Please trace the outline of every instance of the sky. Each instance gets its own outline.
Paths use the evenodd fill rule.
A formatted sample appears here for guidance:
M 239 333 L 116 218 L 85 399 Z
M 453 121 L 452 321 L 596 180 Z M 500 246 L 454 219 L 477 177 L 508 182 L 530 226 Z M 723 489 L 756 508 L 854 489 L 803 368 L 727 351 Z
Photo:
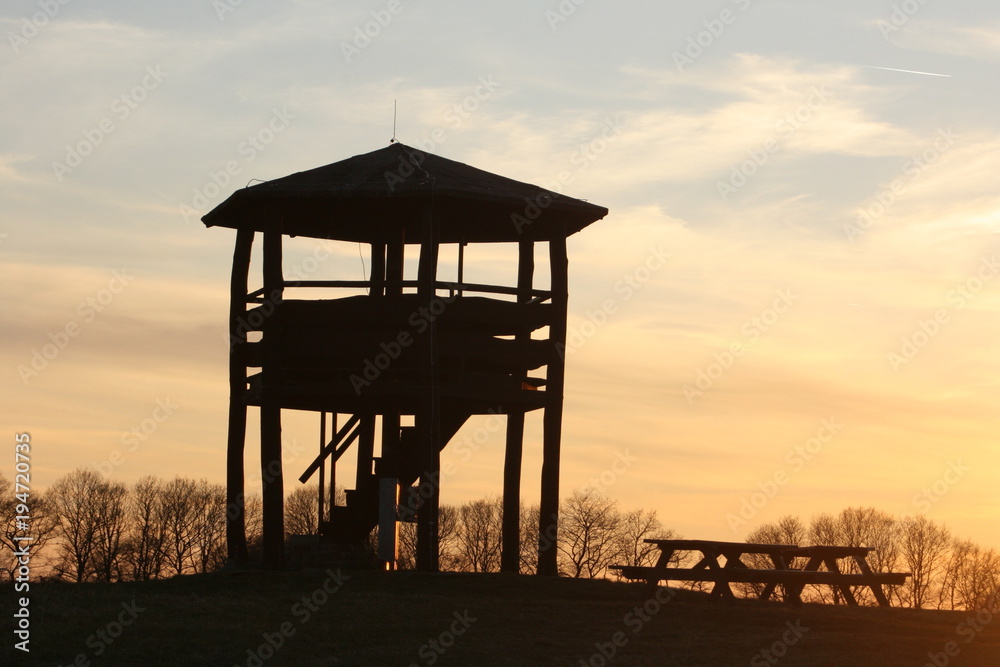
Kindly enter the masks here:
M 569 239 L 570 295 L 561 495 L 595 486 L 627 508 L 655 509 L 664 525 L 689 538 L 739 540 L 761 522 L 871 505 L 900 517 L 921 513 L 980 543 L 999 546 L 1000 279 L 1000 90 L 1000 10 L 990 1 L 721 0 L 695 3 L 582 0 L 469 3 L 446 0 L 360 2 L 189 0 L 155 4 L 105 0 L 11 0 L 1 9 L 0 268 L 4 290 L 0 429 L 13 449 L 15 432 L 32 434 L 32 484 L 42 489 L 74 468 L 92 466 L 125 483 L 147 474 L 224 480 L 227 386 L 226 317 L 234 232 L 201 225 L 200 216 L 254 179 L 268 180 L 382 148 L 395 138 L 435 154 L 605 206 L 611 214 Z M 458 503 L 502 490 L 501 423 L 471 420 L 444 454 L 443 503 Z M 286 271 L 322 254 L 314 276 L 359 280 L 365 271 L 356 249 L 296 238 L 285 255 Z M 319 441 L 316 416 L 292 414 L 284 422 L 287 491 L 312 458 Z M 466 277 L 473 282 L 513 283 L 512 254 L 500 248 L 470 248 Z M 541 420 L 530 415 L 522 487 L 525 501 L 538 500 Z

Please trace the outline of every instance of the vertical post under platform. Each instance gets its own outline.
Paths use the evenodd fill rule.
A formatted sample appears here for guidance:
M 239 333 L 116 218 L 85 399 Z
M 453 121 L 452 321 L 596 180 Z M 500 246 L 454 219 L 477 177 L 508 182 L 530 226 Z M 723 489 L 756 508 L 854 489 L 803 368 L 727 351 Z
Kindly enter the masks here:
M 520 489 L 525 413 L 514 408 L 507 416 L 502 507 L 501 546 L 501 571 L 515 573 L 520 572 Z M 519 242 L 518 281 L 518 302 L 523 304 L 530 301 L 533 281 L 534 265 L 534 242 L 529 240 Z M 516 336 L 516 341 L 524 341 L 530 338 L 530 332 L 519 332 Z
M 281 453 L 281 388 L 282 380 L 280 351 L 281 347 L 281 317 L 280 306 L 283 299 L 282 252 L 282 238 L 280 230 L 264 232 L 263 260 L 264 298 L 276 309 L 264 323 L 264 335 L 262 340 L 264 347 L 263 388 L 260 415 L 261 436 L 260 441 L 263 519 L 263 563 L 266 570 L 277 570 L 284 566 L 283 479 Z
M 420 434 L 419 442 L 421 467 L 420 484 L 422 503 L 418 511 L 416 569 L 423 571 L 436 572 L 439 568 L 439 530 L 441 418 L 440 391 L 437 380 L 436 322 L 432 319 L 421 337 L 424 361 L 421 370 L 421 381 L 425 386 L 425 396 L 416 418 L 416 425 Z M 421 245 L 418 270 L 418 292 L 425 307 L 430 308 L 436 296 L 436 279 L 439 248 L 436 236 L 436 215 L 432 205 L 432 210 L 428 212 L 424 235 Z
M 230 561 L 245 562 L 249 559 L 246 538 L 244 460 L 247 412 L 246 393 L 247 376 L 245 359 L 243 353 L 247 340 L 246 321 L 247 286 L 254 234 L 252 230 L 239 229 L 237 233 L 231 278 L 229 328 L 229 369 L 230 399 L 228 419 L 227 450 L 227 506 L 226 516 L 227 556 Z
M 546 391 L 547 399 L 543 419 L 543 459 L 541 479 L 538 574 L 554 576 L 558 574 L 557 546 L 558 530 L 560 459 L 565 365 L 565 346 L 567 329 L 568 281 L 568 259 L 566 249 L 566 238 L 563 234 L 549 242 L 552 304 L 552 320 L 550 324 L 550 342 L 552 346 L 547 370 Z

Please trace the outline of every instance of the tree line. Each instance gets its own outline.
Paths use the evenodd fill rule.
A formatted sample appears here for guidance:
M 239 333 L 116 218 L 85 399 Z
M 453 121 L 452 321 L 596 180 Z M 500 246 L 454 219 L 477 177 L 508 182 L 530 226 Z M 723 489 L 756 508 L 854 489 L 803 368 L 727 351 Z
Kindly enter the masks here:
M 746 542 L 807 546 L 818 545 L 836 545 L 875 548 L 867 560 L 875 572 L 907 572 L 911 574 L 904 585 L 887 587 L 887 595 L 895 606 L 918 608 L 979 610 L 994 608 L 1000 601 L 1000 554 L 993 548 L 986 548 L 952 534 L 946 525 L 934 522 L 922 514 L 899 517 L 872 507 L 851 507 L 836 514 L 824 513 L 812 517 L 807 523 L 795 515 L 787 515 L 774 522 L 762 524 L 747 535 Z M 807 588 L 812 599 L 822 601 L 837 601 L 840 593 L 827 587 L 812 586 Z M 859 588 L 855 593 L 860 602 L 873 603 L 869 589 Z M 858 573 L 857 565 L 851 562 L 845 571 Z M 755 587 L 746 585 L 747 592 L 753 592 Z
M 0 541 L 0 567 L 10 577 L 18 565 L 13 552 L 24 544 L 15 538 L 29 535 L 33 574 L 74 582 L 147 580 L 219 570 L 226 562 L 226 493 L 224 485 L 180 477 L 168 481 L 149 475 L 130 485 L 107 478 L 90 469 L 78 469 L 57 480 L 45 493 L 34 493 L 31 498 L 29 528 L 19 528 L 15 519 L 15 503 L 10 481 L 0 474 L 0 507 L 5 521 Z M 650 565 L 655 556 L 644 538 L 674 536 L 661 526 L 655 511 L 621 511 L 615 501 L 592 492 L 578 492 L 562 502 L 558 547 L 561 574 L 589 578 L 605 576 L 611 564 Z M 441 505 L 439 523 L 441 568 L 449 571 L 494 572 L 500 570 L 502 498 L 491 497 L 455 505 Z M 318 487 L 310 485 L 297 487 L 285 498 L 285 535 L 313 535 L 318 533 Z M 534 573 L 537 560 L 538 505 L 521 505 L 520 570 Z M 262 531 L 261 497 L 253 493 L 244 498 L 247 536 L 251 556 L 259 554 Z M 399 532 L 399 568 L 414 568 L 416 548 L 416 525 L 402 522 Z M 337 503 L 344 504 L 344 491 L 337 488 Z M 329 517 L 329 498 L 325 499 L 325 515 Z M 373 548 L 378 530 L 371 537 Z
M 0 473 L 0 505 L 4 519 L 0 542 L 0 567 L 10 576 L 18 566 L 13 551 L 24 545 L 15 538 L 31 534 L 32 574 L 76 582 L 146 580 L 219 570 L 226 562 L 226 494 L 224 485 L 180 477 L 168 481 L 149 475 L 130 485 L 106 478 L 91 469 L 78 469 L 57 480 L 45 493 L 32 495 L 29 529 L 17 526 L 12 483 Z M 859 507 L 813 517 L 807 522 L 792 515 L 759 526 L 747 535 L 747 542 L 806 546 L 829 545 L 873 547 L 868 563 L 877 572 L 911 572 L 906 585 L 889 587 L 887 593 L 896 606 L 943 609 L 983 609 L 1000 600 L 1000 553 L 952 535 L 948 528 L 921 515 L 898 518 L 875 508 Z M 660 552 L 644 539 L 680 537 L 661 523 L 655 510 L 628 510 L 594 490 L 580 490 L 560 502 L 558 557 L 560 575 L 579 578 L 609 577 L 611 565 L 651 566 Z M 502 511 L 501 497 L 489 497 L 456 505 L 442 504 L 439 517 L 440 567 L 449 571 L 495 572 L 500 570 Z M 296 487 L 285 500 L 285 528 L 288 535 L 315 535 L 318 531 L 318 488 L 312 485 Z M 539 505 L 521 504 L 520 559 L 522 573 L 536 571 Z M 247 537 L 252 555 L 260 550 L 262 510 L 259 495 L 248 495 L 245 500 Z M 399 531 L 399 568 L 413 568 L 416 550 L 416 525 L 402 522 Z M 836 603 L 840 592 L 813 585 L 803 592 L 806 599 Z M 758 593 L 758 585 L 740 585 L 745 596 Z M 861 602 L 873 602 L 866 588 L 855 592 Z M 754 562 L 751 555 L 749 566 L 771 567 L 770 562 Z M 344 503 L 343 489 L 337 489 L 337 504 Z M 849 562 L 846 571 L 858 571 Z

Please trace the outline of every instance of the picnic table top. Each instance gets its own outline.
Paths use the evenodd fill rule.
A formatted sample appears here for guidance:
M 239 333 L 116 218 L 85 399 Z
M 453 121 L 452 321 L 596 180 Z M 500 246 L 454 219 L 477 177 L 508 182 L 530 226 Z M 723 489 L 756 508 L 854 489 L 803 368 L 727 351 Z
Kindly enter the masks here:
M 676 550 L 721 551 L 738 551 L 742 553 L 763 553 L 782 552 L 797 549 L 797 545 L 764 544 L 702 540 L 680 539 L 645 539 L 644 542 L 657 545 L 662 549 L 668 548 Z
M 786 552 L 787 556 L 807 557 L 814 556 L 830 558 L 844 558 L 854 556 L 866 556 L 873 551 L 875 551 L 875 547 L 827 546 L 816 545 L 816 546 L 797 547 Z
M 801 557 L 843 558 L 855 556 L 864 557 L 876 549 L 872 547 L 824 545 L 805 546 L 774 544 L 765 544 L 704 540 L 680 539 L 645 539 L 644 542 L 657 545 L 660 549 L 709 551 L 714 552 L 725 552 L 779 554 L 786 556 Z

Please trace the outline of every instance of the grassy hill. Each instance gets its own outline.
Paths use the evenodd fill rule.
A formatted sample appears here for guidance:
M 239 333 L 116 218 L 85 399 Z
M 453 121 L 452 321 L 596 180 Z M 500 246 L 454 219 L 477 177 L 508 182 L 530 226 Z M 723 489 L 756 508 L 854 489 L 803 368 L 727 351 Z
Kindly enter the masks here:
M 728 605 L 708 602 L 702 594 L 662 592 L 659 600 L 646 598 L 638 584 L 501 575 L 344 572 L 338 577 L 318 570 L 270 575 L 262 573 L 217 574 L 141 583 L 71 585 L 33 582 L 31 590 L 31 657 L 9 649 L 13 591 L 7 586 L 3 593 L 4 649 L 15 660 L 4 664 L 75 665 L 207 665 L 255 667 L 281 665 L 749 665 L 911 665 L 946 665 L 1000 665 L 1000 622 L 966 613 L 808 605 L 798 608 L 778 603 L 740 602 Z

